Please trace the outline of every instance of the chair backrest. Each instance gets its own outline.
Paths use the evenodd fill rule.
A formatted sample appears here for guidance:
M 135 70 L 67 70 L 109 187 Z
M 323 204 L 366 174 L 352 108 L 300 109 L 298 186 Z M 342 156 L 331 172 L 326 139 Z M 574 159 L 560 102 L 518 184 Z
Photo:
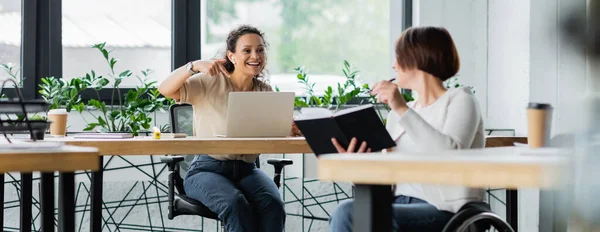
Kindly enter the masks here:
M 180 104 L 175 104 L 170 107 L 170 126 L 173 133 L 185 133 L 189 136 L 193 136 L 195 131 L 194 122 L 194 115 L 193 106 L 186 103 Z M 192 162 L 194 157 L 193 155 L 184 156 L 184 161 L 180 162 L 180 175 L 183 179 L 187 173 Z M 260 163 L 258 157 L 255 163 L 258 169 L 260 167 Z
M 170 125 L 172 133 L 185 133 L 189 136 L 194 136 L 194 130 L 193 109 L 192 105 L 185 103 L 182 104 L 175 104 L 170 107 Z M 179 163 L 180 176 L 183 179 L 187 173 L 190 165 L 193 160 L 194 156 L 192 155 L 184 156 L 184 161 Z
M 193 107 L 189 104 L 185 103 L 183 104 L 175 104 L 170 107 L 170 123 L 171 129 L 173 133 L 185 133 L 189 136 L 193 136 L 194 132 L 193 121 Z

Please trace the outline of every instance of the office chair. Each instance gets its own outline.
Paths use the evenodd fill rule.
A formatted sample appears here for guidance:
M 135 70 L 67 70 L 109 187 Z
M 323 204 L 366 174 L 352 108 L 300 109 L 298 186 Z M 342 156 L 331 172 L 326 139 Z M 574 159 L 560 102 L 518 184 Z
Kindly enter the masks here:
M 169 172 L 168 181 L 168 219 L 172 220 L 179 215 L 195 215 L 211 219 L 218 220 L 218 216 L 202 203 L 186 196 L 183 184 L 183 178 L 189 167 L 188 163 L 193 159 L 193 155 L 181 156 L 168 156 L 161 157 L 161 162 L 166 163 Z M 170 107 L 170 124 L 172 133 L 185 133 L 190 136 L 193 135 L 193 109 L 191 105 L 187 104 L 177 104 Z M 273 165 L 275 170 L 274 181 L 279 189 L 280 184 L 281 173 L 284 167 L 293 163 L 291 159 L 269 159 L 267 163 Z M 259 159 L 257 158 L 256 163 L 258 169 L 259 167 Z M 180 162 L 185 160 L 188 162 Z

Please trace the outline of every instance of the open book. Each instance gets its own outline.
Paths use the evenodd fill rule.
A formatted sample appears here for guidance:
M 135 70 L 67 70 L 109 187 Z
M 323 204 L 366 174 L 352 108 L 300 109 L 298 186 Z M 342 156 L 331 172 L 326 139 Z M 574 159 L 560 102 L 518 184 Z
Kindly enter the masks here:
M 373 105 L 368 104 L 361 106 L 355 107 L 343 110 L 333 113 L 330 110 L 321 108 L 305 108 L 301 110 L 301 115 L 295 119 L 295 123 L 306 139 L 307 142 L 315 154 L 318 155 L 329 153 L 337 153 L 336 149 L 331 142 L 331 138 L 336 138 L 343 147 L 347 148 L 351 139 L 354 137 L 358 140 L 357 149 L 363 141 L 367 141 L 367 146 L 373 151 L 378 151 L 397 146 L 385 128 Z

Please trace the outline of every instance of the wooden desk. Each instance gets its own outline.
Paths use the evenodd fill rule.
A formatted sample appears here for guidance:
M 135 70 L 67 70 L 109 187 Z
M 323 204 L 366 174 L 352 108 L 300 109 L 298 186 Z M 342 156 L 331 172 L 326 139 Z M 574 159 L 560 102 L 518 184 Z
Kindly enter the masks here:
M 61 146 L 56 148 L 36 149 L 0 149 L 0 178 L 2 182 L 0 186 L 0 197 L 4 200 L 4 173 L 9 172 L 21 172 L 21 182 L 20 225 L 21 231 L 31 231 L 32 217 L 32 176 L 31 172 L 38 171 L 42 172 L 41 177 L 41 187 L 40 200 L 42 221 L 41 226 L 43 231 L 54 231 L 54 171 L 60 171 L 59 182 L 59 209 L 58 213 L 59 225 L 59 230 L 64 231 L 75 231 L 75 204 L 74 199 L 75 189 L 74 176 L 73 172 L 79 170 L 91 170 L 96 171 L 99 166 L 97 157 L 99 149 L 87 147 Z M 0 228 L 3 228 L 3 221 L 4 203 L 0 207 Z
M 264 154 L 295 153 L 313 153 L 303 137 L 273 138 L 199 138 L 195 137 L 154 139 L 150 137 L 138 137 L 130 139 L 75 139 L 71 137 L 64 138 L 47 138 L 46 141 L 58 141 L 71 145 L 97 147 L 100 155 L 97 159 L 100 165 L 98 171 L 92 173 L 91 178 L 91 227 L 91 231 L 101 231 L 102 221 L 101 217 L 102 211 L 102 185 L 103 173 L 102 168 L 103 160 L 103 156 L 122 155 L 168 155 L 219 154 Z
M 71 137 L 63 138 L 46 138 L 45 141 L 50 141 L 63 142 L 70 145 L 78 146 L 95 147 L 99 149 L 100 155 L 106 156 L 111 155 L 163 155 L 167 154 L 186 155 L 202 153 L 203 154 L 245 154 L 312 153 L 304 137 L 268 138 L 200 138 L 196 137 L 178 138 L 165 138 L 157 140 L 150 137 L 138 137 L 130 139 L 75 139 Z M 527 143 L 527 139 L 522 137 L 488 137 L 486 141 L 486 147 L 513 146 L 513 142 Z
M 36 171 L 45 172 L 51 172 L 55 171 L 66 172 L 72 172 L 78 170 L 97 170 L 98 166 L 98 160 L 90 156 L 99 154 L 97 148 L 89 147 L 81 147 L 67 145 L 56 148 L 44 149 L 13 149 L 9 150 L 5 149 L 0 149 L 0 173 L 15 172 L 32 172 Z
M 289 153 L 313 153 L 303 137 L 273 138 L 204 138 L 192 137 L 182 138 L 154 139 L 150 137 L 138 137 L 130 139 L 74 139 L 71 137 L 56 139 L 58 138 L 45 139 L 48 141 L 57 141 L 64 142 L 70 145 L 83 146 L 90 146 L 98 148 L 101 155 L 164 155 L 169 154 L 180 155 L 203 154 L 266 154 Z
M 99 149 L 100 156 L 98 163 L 102 166 L 103 160 L 102 156 L 123 155 L 164 155 L 168 154 L 179 155 L 206 154 L 252 154 L 303 153 L 313 153 L 303 137 L 271 138 L 200 138 L 196 137 L 178 138 L 165 138 L 157 140 L 150 137 L 138 137 L 130 139 L 75 139 L 71 137 L 63 138 L 46 138 L 45 141 L 56 141 L 63 142 L 70 145 L 95 147 Z M 98 171 L 92 173 L 91 178 L 92 183 L 91 190 L 91 231 L 101 231 L 102 189 L 102 182 L 103 176 L 102 167 Z M 493 144 L 512 144 L 515 140 L 511 137 L 491 137 L 486 141 Z
M 414 183 L 460 185 L 474 187 L 492 187 L 509 188 L 530 187 L 551 188 L 559 174 L 560 166 L 567 164 L 567 159 L 561 155 L 561 151 L 556 149 L 535 149 L 511 147 L 503 148 L 493 148 L 423 153 L 356 154 L 351 155 L 343 154 L 324 155 L 319 158 L 318 165 L 319 178 L 323 180 L 340 181 L 347 181 L 356 183 L 356 202 L 354 212 L 354 231 L 390 231 L 391 222 L 391 201 L 393 197 L 389 186 L 398 183 Z

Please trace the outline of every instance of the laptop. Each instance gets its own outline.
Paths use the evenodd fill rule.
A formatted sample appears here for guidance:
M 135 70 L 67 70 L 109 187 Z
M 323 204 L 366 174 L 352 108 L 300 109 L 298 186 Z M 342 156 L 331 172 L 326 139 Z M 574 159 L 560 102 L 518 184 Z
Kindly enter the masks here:
M 293 117 L 295 92 L 230 92 L 228 100 L 228 106 L 226 122 L 226 130 L 224 135 L 216 135 L 220 137 L 234 137 L 238 138 L 249 137 L 286 137 L 290 135 Z

